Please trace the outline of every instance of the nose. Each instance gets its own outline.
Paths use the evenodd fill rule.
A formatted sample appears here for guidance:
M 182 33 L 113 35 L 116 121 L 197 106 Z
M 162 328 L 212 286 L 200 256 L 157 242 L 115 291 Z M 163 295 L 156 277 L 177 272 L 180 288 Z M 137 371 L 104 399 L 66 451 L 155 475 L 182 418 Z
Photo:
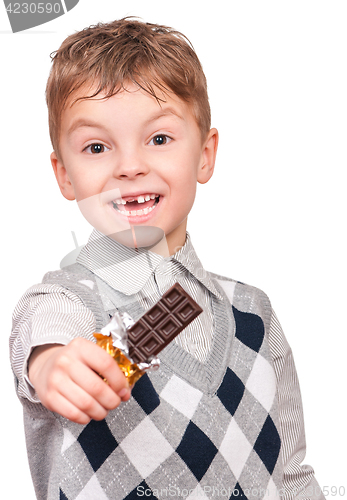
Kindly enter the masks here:
M 119 157 L 114 169 L 114 176 L 119 179 L 126 179 L 131 180 L 143 176 L 147 175 L 149 171 L 149 167 L 142 156 L 139 154 L 132 154 L 127 156 Z

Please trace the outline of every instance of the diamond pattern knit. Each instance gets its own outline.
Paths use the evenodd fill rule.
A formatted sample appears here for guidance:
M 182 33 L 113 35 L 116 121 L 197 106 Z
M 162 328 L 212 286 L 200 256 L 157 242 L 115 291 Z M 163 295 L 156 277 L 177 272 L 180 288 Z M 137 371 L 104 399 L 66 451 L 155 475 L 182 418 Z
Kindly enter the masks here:
M 172 353 L 177 352 L 178 346 L 168 346 L 161 357 L 162 364 L 160 370 L 144 376 L 136 383 L 130 400 L 109 414 L 105 420 L 81 426 L 56 415 L 62 435 L 52 493 L 49 497 L 69 500 L 106 499 L 164 498 L 170 496 L 205 499 L 220 495 L 229 498 L 277 498 L 282 476 L 281 443 L 278 428 L 276 382 L 266 337 L 267 303 L 264 295 L 253 288 L 231 282 L 215 281 L 225 299 L 220 307 L 228 310 L 224 316 L 229 318 L 229 325 L 223 325 L 229 331 L 228 342 L 232 345 L 216 354 L 221 361 L 219 381 L 212 379 L 207 369 L 201 368 L 201 377 L 192 372 L 192 367 L 173 363 Z M 56 277 L 62 285 L 76 292 L 71 279 L 67 285 L 64 275 Z M 88 297 L 89 307 L 100 308 L 101 301 L 95 303 Z M 102 321 L 105 313 L 98 310 L 95 315 Z M 91 277 L 86 269 L 86 280 Z M 84 299 L 79 286 L 79 296 Z
M 41 451 L 42 458 L 53 455 L 47 499 L 89 500 L 156 498 L 176 497 L 205 499 L 220 496 L 230 498 L 277 500 L 283 475 L 275 377 L 267 337 L 271 307 L 266 296 L 258 290 L 229 280 L 215 279 L 215 284 L 224 299 L 213 298 L 215 325 L 213 346 L 206 363 L 202 364 L 173 342 L 161 354 L 160 370 L 144 376 L 135 384 L 130 401 L 122 404 L 101 422 L 91 421 L 86 427 L 76 424 L 25 400 L 26 430 L 29 437 L 28 449 L 33 446 Z M 144 312 L 130 299 L 106 286 L 102 288 L 103 299 L 94 291 L 98 286 L 92 273 L 79 264 L 68 269 L 47 275 L 46 282 L 57 283 L 74 292 L 95 314 L 98 330 L 102 327 L 111 310 L 106 308 L 119 304 L 119 309 L 126 310 L 128 299 L 134 320 Z M 39 419 L 52 431 L 45 442 L 37 443 L 45 433 L 40 431 Z M 83 286 L 83 280 L 93 281 L 96 287 Z

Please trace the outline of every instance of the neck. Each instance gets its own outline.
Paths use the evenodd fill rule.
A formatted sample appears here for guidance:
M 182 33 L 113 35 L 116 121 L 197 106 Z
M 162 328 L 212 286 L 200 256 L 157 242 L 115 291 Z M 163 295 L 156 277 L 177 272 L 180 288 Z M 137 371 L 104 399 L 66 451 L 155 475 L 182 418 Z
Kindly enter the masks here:
M 155 253 L 164 257 L 168 257 L 173 254 L 171 252 L 170 254 L 169 248 L 166 237 L 164 236 L 160 242 L 159 242 L 153 247 L 150 250 Z

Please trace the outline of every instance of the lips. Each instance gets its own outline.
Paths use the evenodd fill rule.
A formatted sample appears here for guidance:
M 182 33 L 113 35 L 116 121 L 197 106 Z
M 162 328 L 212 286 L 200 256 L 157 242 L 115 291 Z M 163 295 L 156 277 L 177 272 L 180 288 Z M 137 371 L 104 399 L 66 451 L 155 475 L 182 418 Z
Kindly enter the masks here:
M 146 215 L 153 211 L 159 202 L 160 195 L 152 193 L 152 194 L 147 193 L 135 196 L 127 196 L 113 200 L 112 203 L 113 208 L 123 215 L 129 217 L 139 216 Z

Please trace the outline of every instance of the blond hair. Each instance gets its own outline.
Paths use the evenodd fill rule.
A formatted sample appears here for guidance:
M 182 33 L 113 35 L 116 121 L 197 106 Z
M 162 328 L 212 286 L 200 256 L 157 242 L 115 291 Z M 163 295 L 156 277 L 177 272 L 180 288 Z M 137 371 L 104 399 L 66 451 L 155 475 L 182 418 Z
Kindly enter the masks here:
M 160 103 L 163 99 L 157 96 L 156 89 L 160 89 L 167 96 L 170 91 L 183 100 L 191 105 L 193 114 L 201 131 L 202 138 L 206 137 L 211 125 L 211 118 L 206 79 L 200 62 L 190 42 L 183 34 L 168 27 L 139 21 L 132 18 L 125 18 L 109 23 L 91 26 L 66 38 L 60 47 L 52 56 L 53 63 L 46 88 L 46 97 L 49 115 L 49 129 L 53 148 L 59 155 L 59 139 L 62 113 L 67 103 L 72 104 L 75 100 L 91 98 L 103 92 L 103 98 L 111 96 L 124 89 L 128 82 L 132 82 L 151 95 Z M 87 88 L 92 92 L 88 95 L 78 96 L 79 92 Z

